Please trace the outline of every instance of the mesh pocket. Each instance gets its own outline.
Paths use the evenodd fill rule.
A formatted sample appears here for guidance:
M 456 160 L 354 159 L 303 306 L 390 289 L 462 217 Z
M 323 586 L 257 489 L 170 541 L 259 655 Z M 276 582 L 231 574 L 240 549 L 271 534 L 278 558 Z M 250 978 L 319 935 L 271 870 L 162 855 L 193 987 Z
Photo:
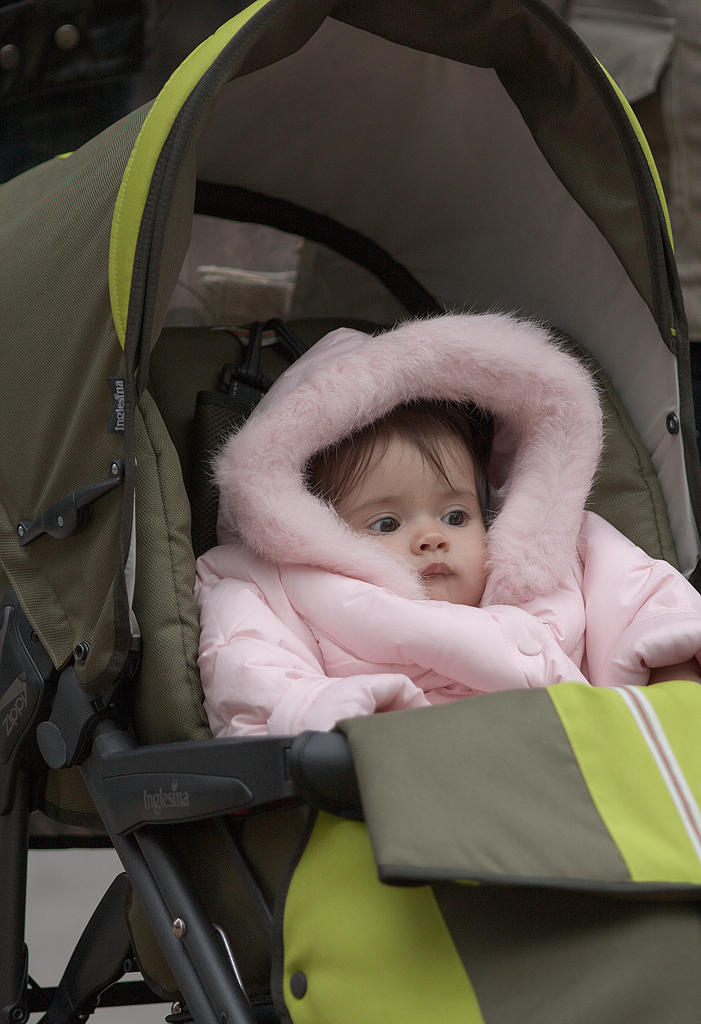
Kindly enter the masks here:
M 227 437 L 244 422 L 248 411 L 238 394 L 230 395 L 214 391 L 198 392 L 193 426 L 195 458 L 190 499 L 192 510 L 192 542 L 196 558 L 216 544 L 216 530 L 218 506 L 218 492 L 213 479 L 212 458 Z

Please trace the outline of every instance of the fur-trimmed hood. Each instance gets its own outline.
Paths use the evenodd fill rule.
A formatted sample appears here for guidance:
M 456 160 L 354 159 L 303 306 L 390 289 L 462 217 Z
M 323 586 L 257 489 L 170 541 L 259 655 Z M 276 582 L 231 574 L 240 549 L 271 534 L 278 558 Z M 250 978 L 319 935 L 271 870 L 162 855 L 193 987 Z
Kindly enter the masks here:
M 377 584 L 405 597 L 425 596 L 416 573 L 370 540 L 357 534 L 304 486 L 303 471 L 309 456 L 378 417 L 396 405 L 419 397 L 469 401 L 495 414 L 497 432 L 490 476 L 501 497 L 500 511 L 488 531 L 488 582 L 482 604 L 519 604 L 553 590 L 571 570 L 584 506 L 594 477 L 602 443 L 602 417 L 595 384 L 578 361 L 560 349 L 548 329 L 507 314 L 461 314 L 407 322 L 376 337 L 345 328 L 325 336 L 279 378 L 244 425 L 220 450 L 215 467 L 220 493 L 220 539 L 239 536 L 259 555 L 278 564 L 308 564 Z

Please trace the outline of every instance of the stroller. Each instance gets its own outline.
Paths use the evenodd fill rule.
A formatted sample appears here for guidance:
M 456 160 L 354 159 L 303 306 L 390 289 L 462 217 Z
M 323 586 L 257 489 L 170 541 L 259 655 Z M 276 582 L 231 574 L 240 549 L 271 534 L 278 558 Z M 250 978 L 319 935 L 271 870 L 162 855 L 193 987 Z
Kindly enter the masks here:
M 194 50 L 155 98 L 72 155 L 45 164 L 2 186 L 1 254 L 4 292 L 0 541 L 4 599 L 0 607 L 1 829 L 0 1013 L 13 1024 L 41 1011 L 47 1024 L 82 1021 L 100 1004 L 172 999 L 171 1023 L 466 1021 L 475 1022 L 691 1021 L 700 1015 L 700 864 L 693 841 L 696 687 L 664 683 L 657 710 L 688 780 L 692 823 L 682 837 L 661 811 L 656 776 L 641 754 L 630 777 L 591 744 L 610 711 L 598 692 L 583 701 L 566 752 L 552 747 L 546 690 L 463 702 L 458 726 L 474 740 L 469 790 L 491 793 L 492 810 L 533 762 L 558 779 L 560 826 L 531 813 L 552 801 L 551 790 L 491 820 L 481 803 L 448 810 L 478 837 L 451 871 L 438 870 L 430 852 L 404 864 L 388 796 L 399 795 L 436 841 L 435 791 L 421 783 L 417 750 L 445 734 L 440 709 L 356 720 L 335 733 L 214 742 L 209 734 L 196 667 L 198 624 L 192 593 L 194 554 L 214 542 L 215 502 L 207 481 L 207 454 L 292 356 L 338 324 L 388 326 L 400 317 L 449 310 L 513 309 L 552 323 L 595 361 L 605 400 L 610 444 L 590 505 L 645 549 L 698 580 L 701 479 L 689 384 L 688 343 L 663 195 L 645 141 L 618 90 L 580 40 L 542 0 L 416 0 L 398 9 L 387 1 L 257 0 Z M 275 318 L 267 329 L 162 328 L 198 217 L 265 225 L 302 238 L 306 275 L 292 301 L 292 331 Z M 23 935 L 27 853 L 40 813 L 67 827 L 60 844 L 113 844 L 125 868 L 103 898 L 54 990 L 35 984 Z M 574 801 L 568 780 L 587 762 L 587 813 Z M 513 739 L 508 756 L 477 739 L 506 729 Z M 384 789 L 373 782 L 378 749 L 387 766 Z M 484 853 L 510 848 L 498 871 Z M 149 984 L 119 980 L 137 966 Z

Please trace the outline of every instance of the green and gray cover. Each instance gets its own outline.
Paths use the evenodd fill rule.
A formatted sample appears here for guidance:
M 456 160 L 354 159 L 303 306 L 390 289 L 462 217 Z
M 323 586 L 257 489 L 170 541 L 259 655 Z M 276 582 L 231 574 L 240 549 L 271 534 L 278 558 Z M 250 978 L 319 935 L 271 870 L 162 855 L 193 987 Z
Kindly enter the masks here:
M 640 1024 L 645 1021 L 690 1022 L 701 1013 L 701 917 L 698 906 L 701 882 L 701 770 L 696 723 L 701 706 L 701 687 L 674 681 L 649 688 L 593 689 L 579 683 L 487 696 L 437 708 L 354 719 L 342 723 L 354 756 L 367 825 L 319 814 L 287 892 L 281 947 L 285 961 L 278 989 L 295 1024 L 324 1020 L 421 1024 L 436 1021 L 470 1024 Z M 299 975 L 307 981 L 300 997 Z

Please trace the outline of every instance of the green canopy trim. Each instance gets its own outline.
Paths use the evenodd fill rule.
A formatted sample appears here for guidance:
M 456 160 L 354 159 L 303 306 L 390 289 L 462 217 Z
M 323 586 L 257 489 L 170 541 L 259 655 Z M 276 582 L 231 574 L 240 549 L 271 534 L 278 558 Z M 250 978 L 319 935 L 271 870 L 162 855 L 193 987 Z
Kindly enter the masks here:
M 600 65 L 616 93 L 631 123 L 644 154 L 653 178 L 662 209 L 670 243 L 674 246 L 671 222 L 668 208 L 661 180 L 647 139 L 628 101 L 612 77 L 603 65 Z
M 256 0 L 250 6 L 227 22 L 215 33 L 200 44 L 176 70 L 156 98 L 134 144 L 121 184 L 114 210 L 110 242 L 109 277 L 110 300 L 115 327 L 122 347 L 125 343 L 127 317 L 138 237 L 155 167 L 176 118 L 192 91 L 215 59 L 241 29 L 269 0 Z

